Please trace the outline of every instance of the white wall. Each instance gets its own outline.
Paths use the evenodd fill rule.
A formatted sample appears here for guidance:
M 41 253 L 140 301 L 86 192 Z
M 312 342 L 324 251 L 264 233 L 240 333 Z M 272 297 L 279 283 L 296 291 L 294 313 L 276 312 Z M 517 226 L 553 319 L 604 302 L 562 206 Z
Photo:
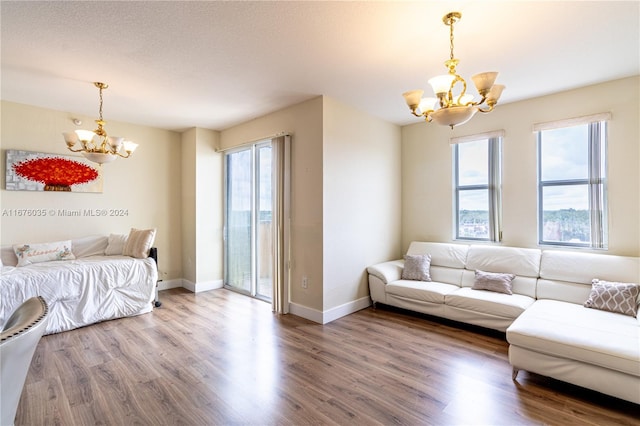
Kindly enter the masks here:
M 358 111 L 329 97 L 324 97 L 323 190 L 323 284 L 324 300 L 323 307 L 325 311 L 366 298 L 369 294 L 366 267 L 386 260 L 398 258 L 401 254 L 401 218 L 400 214 L 401 198 L 401 154 L 400 127 Z
M 510 104 L 498 105 L 495 111 L 484 115 L 478 114 L 468 123 L 454 129 L 421 122 L 402 128 L 402 214 L 403 218 L 402 233 L 403 251 L 414 240 L 449 242 L 453 237 L 452 184 L 452 162 L 449 138 L 455 136 L 470 135 L 498 129 L 505 129 L 503 152 L 503 244 L 508 246 L 537 247 L 537 202 L 536 141 L 532 128 L 534 123 L 551 121 L 609 111 L 613 114 L 609 127 L 608 161 L 609 241 L 609 254 L 640 256 L 640 134 L 638 122 L 640 115 L 640 77 L 632 77 Z
M 130 159 L 119 159 L 112 163 L 103 165 L 104 184 L 102 193 L 6 191 L 4 182 L 6 162 L 4 150 L 13 149 L 72 155 L 66 148 L 61 132 L 78 128 L 95 129 L 94 118 L 2 101 L 1 108 L 1 147 L 3 151 L 0 161 L 0 173 L 2 177 L 2 188 L 0 192 L 0 202 L 2 210 L 13 209 L 80 210 L 89 209 L 122 209 L 128 211 L 125 217 L 62 217 L 57 215 L 39 218 L 2 216 L 0 223 L 0 239 L 2 244 L 51 241 L 76 238 L 90 235 L 116 233 L 128 233 L 131 228 L 158 228 L 155 244 L 158 248 L 160 275 L 163 279 L 182 278 L 180 229 L 181 211 L 176 201 L 180 199 L 180 180 L 181 170 L 180 137 L 178 133 L 125 123 L 108 121 L 105 127 L 109 134 L 125 136 L 139 144 L 138 149 Z M 72 117 L 83 120 L 83 126 L 77 127 L 71 122 Z

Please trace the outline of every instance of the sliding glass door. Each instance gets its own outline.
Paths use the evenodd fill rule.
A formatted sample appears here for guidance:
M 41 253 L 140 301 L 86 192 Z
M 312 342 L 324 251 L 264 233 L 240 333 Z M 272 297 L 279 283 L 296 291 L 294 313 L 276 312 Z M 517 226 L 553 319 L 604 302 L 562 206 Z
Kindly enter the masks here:
M 225 156 L 226 189 L 225 194 L 225 287 L 237 291 L 271 302 L 273 287 L 272 270 L 273 256 L 272 197 L 272 168 L 271 141 L 266 141 L 250 147 L 228 152 Z

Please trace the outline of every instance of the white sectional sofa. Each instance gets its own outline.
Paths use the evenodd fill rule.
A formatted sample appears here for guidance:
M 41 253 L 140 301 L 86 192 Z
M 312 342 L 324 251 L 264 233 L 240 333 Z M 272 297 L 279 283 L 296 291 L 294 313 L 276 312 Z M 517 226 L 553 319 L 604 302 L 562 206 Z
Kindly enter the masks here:
M 402 280 L 404 260 L 386 262 L 368 267 L 370 292 L 373 303 L 385 304 L 505 332 L 509 347 L 509 359 L 514 369 L 514 380 L 520 369 L 548 376 L 640 404 L 640 320 L 636 317 L 582 306 L 589 296 L 594 278 L 613 282 L 640 283 L 640 258 L 560 250 L 544 250 L 485 245 L 412 242 L 406 255 L 431 255 L 430 269 L 431 281 Z M 512 294 L 472 289 L 476 271 L 513 274 Z

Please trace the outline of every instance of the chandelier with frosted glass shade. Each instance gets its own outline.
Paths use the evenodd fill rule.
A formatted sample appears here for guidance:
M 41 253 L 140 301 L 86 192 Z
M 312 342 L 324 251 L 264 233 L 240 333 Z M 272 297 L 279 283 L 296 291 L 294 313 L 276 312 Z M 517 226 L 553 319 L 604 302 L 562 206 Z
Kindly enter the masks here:
M 63 133 L 68 149 L 73 152 L 79 152 L 90 161 L 100 164 L 111 162 L 119 157 L 128 158 L 134 152 L 138 145 L 122 137 L 112 136 L 108 136 L 104 128 L 106 123 L 103 119 L 102 106 L 103 108 L 103 97 L 102 93 L 104 89 L 109 88 L 107 84 L 95 81 L 94 85 L 99 88 L 100 103 L 99 110 L 99 119 L 95 120 L 98 125 L 97 129 L 93 131 L 87 130 L 77 130 Z
M 413 115 L 420 117 L 424 117 L 427 122 L 434 122 L 441 125 L 446 125 L 452 128 L 467 122 L 478 112 L 487 113 L 493 110 L 498 101 L 505 86 L 494 83 L 499 72 L 485 72 L 477 74 L 471 77 L 481 99 L 476 101 L 471 94 L 466 93 L 467 83 L 456 71 L 459 60 L 454 58 L 454 24 L 461 19 L 461 12 L 451 12 L 443 17 L 444 24 L 450 27 L 450 60 L 444 61 L 449 73 L 434 77 L 428 80 L 437 98 L 423 98 L 424 90 L 414 90 L 403 93 L 405 100 Z

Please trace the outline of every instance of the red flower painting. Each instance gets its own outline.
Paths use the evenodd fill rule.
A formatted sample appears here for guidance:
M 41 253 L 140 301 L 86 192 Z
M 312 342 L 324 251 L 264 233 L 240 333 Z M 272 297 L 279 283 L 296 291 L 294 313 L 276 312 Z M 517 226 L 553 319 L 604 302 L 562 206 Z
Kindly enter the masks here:
M 77 184 L 82 184 L 90 182 L 98 178 L 99 174 L 97 170 L 87 165 L 80 162 L 59 157 L 46 157 L 30 159 L 13 164 L 13 168 L 16 174 L 24 178 L 35 182 L 39 182 L 45 185 L 44 190 L 61 191 L 71 191 L 71 186 Z

